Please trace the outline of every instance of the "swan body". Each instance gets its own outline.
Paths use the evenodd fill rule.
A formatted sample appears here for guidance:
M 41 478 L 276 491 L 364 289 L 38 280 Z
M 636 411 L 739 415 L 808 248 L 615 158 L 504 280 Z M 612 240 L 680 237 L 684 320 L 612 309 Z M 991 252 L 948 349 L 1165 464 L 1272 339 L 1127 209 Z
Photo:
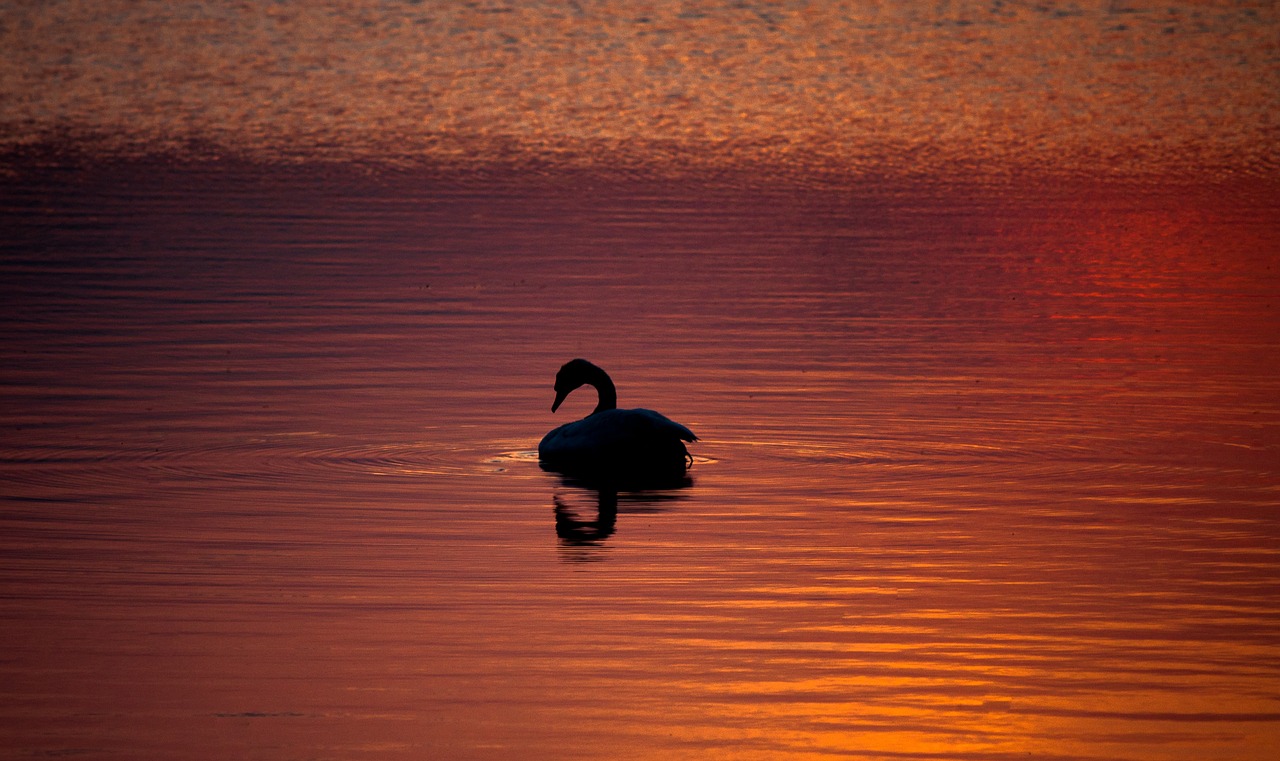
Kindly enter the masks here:
M 612 381 L 604 371 L 586 360 L 576 359 L 564 365 L 557 374 L 555 388 L 557 395 L 552 407 L 553 413 L 572 391 L 584 385 L 595 386 L 599 397 L 597 408 L 586 418 L 554 428 L 541 441 L 538 448 L 539 458 L 544 468 L 575 476 L 630 480 L 661 480 L 683 478 L 691 459 L 684 443 L 696 441 L 697 437 L 686 427 L 653 410 L 616 408 L 616 393 Z

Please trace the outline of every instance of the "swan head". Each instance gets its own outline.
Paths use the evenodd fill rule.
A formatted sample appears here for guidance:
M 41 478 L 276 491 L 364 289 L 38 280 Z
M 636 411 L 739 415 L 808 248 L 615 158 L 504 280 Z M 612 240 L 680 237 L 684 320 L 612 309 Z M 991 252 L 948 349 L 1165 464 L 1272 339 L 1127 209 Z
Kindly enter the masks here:
M 570 361 L 563 365 L 557 373 L 554 385 L 556 396 L 551 409 L 554 413 L 571 392 L 584 385 L 589 384 L 601 388 L 601 378 L 611 386 L 607 376 L 600 368 L 585 359 L 577 358 Z

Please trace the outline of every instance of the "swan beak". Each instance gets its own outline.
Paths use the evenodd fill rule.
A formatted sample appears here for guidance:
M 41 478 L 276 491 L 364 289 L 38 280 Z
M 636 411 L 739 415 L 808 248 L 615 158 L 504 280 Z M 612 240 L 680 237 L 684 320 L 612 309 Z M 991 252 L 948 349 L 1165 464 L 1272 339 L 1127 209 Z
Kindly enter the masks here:
M 557 391 L 556 397 L 550 410 L 554 413 L 569 394 L 565 391 Z

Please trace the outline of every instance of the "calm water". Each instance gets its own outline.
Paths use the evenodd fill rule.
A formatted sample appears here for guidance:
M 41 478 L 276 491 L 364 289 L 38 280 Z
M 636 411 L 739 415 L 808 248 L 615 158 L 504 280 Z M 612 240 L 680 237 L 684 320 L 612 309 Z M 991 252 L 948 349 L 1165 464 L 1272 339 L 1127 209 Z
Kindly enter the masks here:
M 122 759 L 901 759 L 1269 760 L 1280 757 L 1280 295 L 1279 6 L 1273 2 L 750 2 L 707 0 L 493 2 L 74 0 L 0 5 L 0 758 Z M 539 470 L 533 450 L 544 432 L 593 409 L 589 390 L 550 414 L 556 368 L 581 355 L 611 372 L 623 405 L 656 408 L 699 434 L 691 485 L 663 492 L 600 494 Z
M 1280 232 L 1273 197 L 1243 189 L 1064 187 L 995 191 L 885 183 L 850 191 L 608 180 L 567 174 L 461 183 L 420 175 L 121 163 L 109 169 L 31 173 L 4 190 L 0 595 L 5 646 L 0 714 L 6 756 L 120 758 L 914 758 L 1265 759 L 1280 747 L 1280 377 L 1277 373 Z M 539 470 L 533 451 L 544 431 L 592 408 L 589 389 L 550 414 L 554 370 L 579 354 L 612 372 L 623 404 L 656 407 L 700 434 L 691 487 L 659 493 L 598 495 Z

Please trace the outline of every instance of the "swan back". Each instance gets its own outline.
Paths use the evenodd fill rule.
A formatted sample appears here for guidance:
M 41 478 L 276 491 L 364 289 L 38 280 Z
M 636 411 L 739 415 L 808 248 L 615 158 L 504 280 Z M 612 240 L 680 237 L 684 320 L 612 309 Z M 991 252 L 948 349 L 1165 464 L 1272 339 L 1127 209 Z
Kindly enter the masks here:
M 539 457 L 545 466 L 568 474 L 619 477 L 652 475 L 660 477 L 683 476 L 687 468 L 689 455 L 684 443 L 698 440 L 688 428 L 654 411 L 646 409 L 613 409 L 595 413 L 583 419 L 557 427 L 547 434 L 539 445 Z

